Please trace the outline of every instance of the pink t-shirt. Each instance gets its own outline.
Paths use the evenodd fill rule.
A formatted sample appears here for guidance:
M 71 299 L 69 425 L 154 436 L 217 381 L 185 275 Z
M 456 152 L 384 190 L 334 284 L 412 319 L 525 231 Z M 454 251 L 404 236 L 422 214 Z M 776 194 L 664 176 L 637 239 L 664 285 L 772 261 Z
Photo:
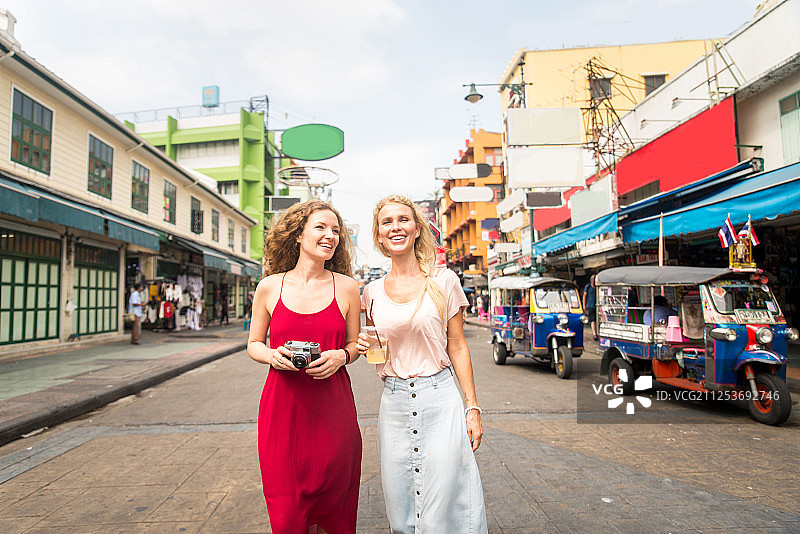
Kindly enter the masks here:
M 365 287 L 362 294 L 362 305 L 368 313 L 372 304 L 373 321 L 383 336 L 388 337 L 389 341 L 386 363 L 376 365 L 378 374 L 382 379 L 387 376 L 406 378 L 434 375 L 451 364 L 447 351 L 447 334 L 435 304 L 426 291 L 423 297 L 422 303 L 411 321 L 409 321 L 417 305 L 416 299 L 406 303 L 394 303 L 387 295 L 384 288 L 385 277 L 372 282 Z M 446 316 L 448 320 L 460 311 L 462 307 L 468 306 L 468 301 L 462 289 L 457 275 L 449 269 L 437 269 L 433 275 L 433 279 L 442 290 L 445 298 Z

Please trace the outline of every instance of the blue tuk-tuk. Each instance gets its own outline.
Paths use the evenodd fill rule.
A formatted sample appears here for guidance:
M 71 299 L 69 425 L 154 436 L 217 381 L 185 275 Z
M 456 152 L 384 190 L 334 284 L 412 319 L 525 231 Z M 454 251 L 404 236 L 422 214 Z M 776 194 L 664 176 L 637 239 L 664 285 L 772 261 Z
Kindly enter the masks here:
M 693 398 L 715 400 L 745 400 L 753 419 L 765 424 L 780 425 L 790 416 L 791 398 L 786 382 L 787 340 L 798 340 L 798 330 L 788 327 L 778 302 L 768 286 L 768 275 L 759 269 L 637 266 L 613 268 L 599 272 L 596 277 L 598 296 L 598 330 L 602 352 L 601 373 L 607 373 L 611 383 L 622 388 L 623 394 L 633 394 L 636 376 L 651 376 L 653 381 L 696 392 Z
M 503 276 L 491 280 L 489 284 L 490 296 L 490 316 L 494 363 L 503 366 L 508 358 L 518 354 L 553 368 L 559 378 L 568 379 L 573 369 L 573 358 L 580 357 L 583 351 L 583 327 L 589 320 L 583 312 L 577 286 L 571 281 L 546 277 Z

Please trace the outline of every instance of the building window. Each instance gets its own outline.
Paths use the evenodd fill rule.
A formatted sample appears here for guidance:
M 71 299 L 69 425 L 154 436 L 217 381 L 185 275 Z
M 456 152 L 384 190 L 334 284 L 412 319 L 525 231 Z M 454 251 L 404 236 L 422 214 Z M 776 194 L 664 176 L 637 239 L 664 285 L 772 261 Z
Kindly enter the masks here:
M 165 180 L 164 183 L 163 204 L 164 216 L 164 221 L 175 224 L 176 220 L 176 199 L 177 189 L 175 185 Z
M 218 242 L 219 240 L 219 212 L 213 208 L 211 211 L 211 228 L 212 240 Z
M 539 232 L 539 240 L 544 239 L 544 238 L 571 227 L 571 218 L 565 221 L 556 225 L 550 227 Z
M 228 246 L 230 249 L 234 249 L 234 223 L 233 219 L 228 218 Z
M 203 213 L 201 204 L 200 200 L 194 197 L 191 197 L 191 231 L 196 234 L 203 234 Z
M 653 92 L 656 89 L 665 83 L 666 74 L 657 74 L 655 75 L 647 75 L 643 76 L 644 80 L 645 88 L 645 96 L 647 96 Z
M 15 89 L 13 95 L 12 129 L 11 160 L 46 174 L 50 174 L 51 139 L 52 127 L 52 111 Z
M 247 252 L 247 228 L 242 226 L 241 231 L 241 253 L 246 254 Z
M 660 180 L 656 180 L 645 185 L 635 189 L 619 197 L 619 202 L 621 206 L 626 206 L 632 204 L 660 193 Z
M 504 196 L 503 186 L 500 184 L 489 184 L 485 187 L 489 187 L 493 192 L 493 197 L 492 202 L 499 202 L 503 200 Z
M 226 181 L 222 182 L 218 182 L 218 190 L 220 194 L 225 195 L 233 195 L 238 194 L 239 190 L 238 185 L 238 181 Z
M 502 148 L 498 147 L 488 147 L 484 149 L 485 159 L 485 163 L 494 167 L 502 165 Z
M 148 213 L 149 182 L 150 176 L 150 170 L 135 161 L 132 161 L 132 200 L 131 207 L 144 213 Z
M 779 101 L 782 143 L 784 158 L 784 164 L 789 164 L 800 161 L 800 92 L 793 94 Z
M 591 98 L 595 100 L 600 100 L 612 97 L 611 96 L 611 77 L 607 78 L 590 78 L 590 84 Z
M 88 182 L 88 190 L 109 199 L 111 198 L 112 173 L 113 161 L 113 148 L 90 134 L 89 137 L 89 159 Z

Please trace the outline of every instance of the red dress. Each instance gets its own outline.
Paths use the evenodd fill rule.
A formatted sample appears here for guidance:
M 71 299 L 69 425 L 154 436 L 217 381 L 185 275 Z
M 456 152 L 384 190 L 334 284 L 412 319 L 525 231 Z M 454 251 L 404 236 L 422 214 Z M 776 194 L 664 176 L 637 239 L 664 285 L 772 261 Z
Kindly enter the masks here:
M 307 534 L 310 526 L 318 524 L 330 534 L 355 534 L 359 489 L 362 445 L 350 379 L 343 366 L 327 379 L 315 380 L 303 371 L 270 370 L 261 396 L 258 423 L 258 446 L 263 489 L 272 530 L 276 534 Z M 272 348 L 291 340 L 319 342 L 321 351 L 344 348 L 346 338 L 346 323 L 337 304 L 334 288 L 333 300 L 324 310 L 311 314 L 296 313 L 285 306 L 280 297 L 271 316 L 269 339 Z

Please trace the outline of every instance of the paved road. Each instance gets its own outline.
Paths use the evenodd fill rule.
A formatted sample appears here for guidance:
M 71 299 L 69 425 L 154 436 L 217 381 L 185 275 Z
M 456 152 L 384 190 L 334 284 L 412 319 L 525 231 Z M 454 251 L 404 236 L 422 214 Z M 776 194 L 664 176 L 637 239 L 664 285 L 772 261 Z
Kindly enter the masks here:
M 602 410 L 589 406 L 576 418 L 579 401 L 595 380 L 600 360 L 588 353 L 578 364 L 576 376 L 566 382 L 528 361 L 510 360 L 506 366 L 493 365 L 485 329 L 467 326 L 466 330 L 473 355 L 479 398 L 483 406 L 486 437 L 477 455 L 486 494 L 490 533 L 567 532 L 800 532 L 800 491 L 798 487 L 800 422 L 797 403 L 788 424 L 777 429 L 754 423 L 744 407 L 730 403 L 656 402 L 652 407 L 654 424 L 591 422 Z M 42 433 L 0 447 L 0 533 L 210 532 L 270 532 L 261 494 L 256 449 L 257 403 L 266 370 L 240 351 Z M 380 386 L 373 369 L 362 361 L 350 367 L 364 444 L 358 532 L 387 532 L 375 449 L 376 423 Z

